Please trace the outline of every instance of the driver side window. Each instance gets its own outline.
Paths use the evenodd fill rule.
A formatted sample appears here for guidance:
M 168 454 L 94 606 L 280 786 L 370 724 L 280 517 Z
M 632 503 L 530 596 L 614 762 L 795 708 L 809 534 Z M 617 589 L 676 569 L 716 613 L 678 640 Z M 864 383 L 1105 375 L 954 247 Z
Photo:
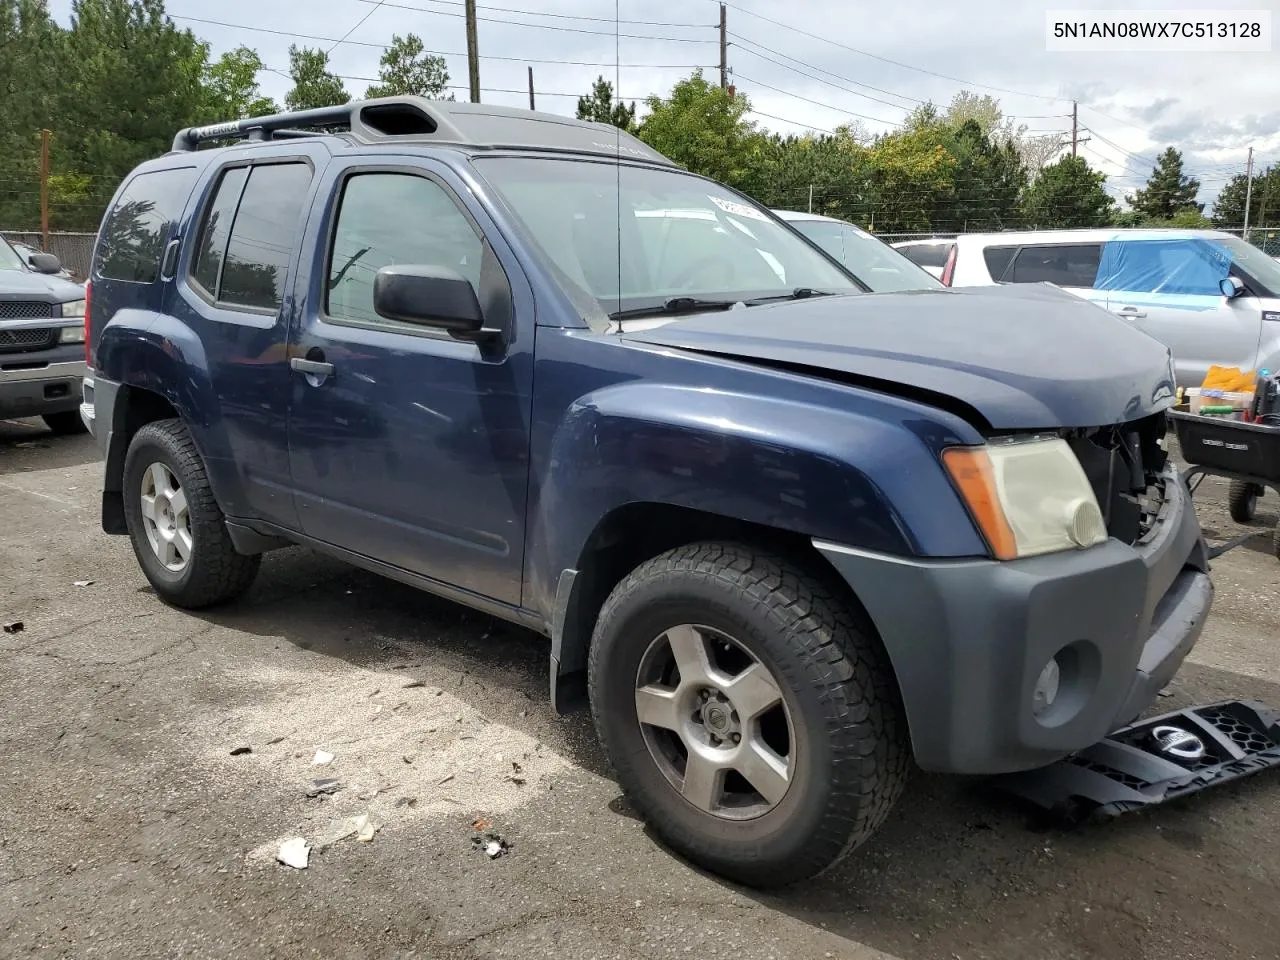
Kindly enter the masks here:
M 404 328 L 403 324 L 378 316 L 373 307 L 373 282 L 380 267 L 395 265 L 440 266 L 455 270 L 479 289 L 483 248 L 481 239 L 447 190 L 435 181 L 412 173 L 378 173 L 355 174 L 346 182 L 340 199 L 326 279 L 326 309 L 330 320 Z

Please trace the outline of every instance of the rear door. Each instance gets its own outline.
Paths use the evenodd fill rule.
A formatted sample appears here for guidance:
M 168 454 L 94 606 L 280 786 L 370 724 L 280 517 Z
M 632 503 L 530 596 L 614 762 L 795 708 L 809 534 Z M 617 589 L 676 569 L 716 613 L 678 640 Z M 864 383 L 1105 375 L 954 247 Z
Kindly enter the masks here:
M 1251 293 L 1229 300 L 1222 294 L 1219 282 L 1231 272 L 1230 255 L 1220 246 L 1193 238 L 1120 239 L 1106 242 L 1099 272 L 1099 285 L 1108 289 L 1111 312 L 1166 344 L 1172 350 L 1179 387 L 1199 386 L 1211 365 L 1234 366 L 1246 371 L 1253 368 L 1257 355 L 1262 319 L 1262 304 Z
M 1020 283 L 1051 283 L 1082 298 L 1106 308 L 1108 300 L 1106 291 L 1097 289 L 1095 283 L 1102 251 L 1102 243 L 1077 242 L 1073 243 L 1019 245 L 1008 255 L 1009 248 L 991 247 L 984 250 L 984 259 L 997 282 Z
M 178 279 L 165 312 L 196 334 L 185 364 L 196 413 L 192 427 L 224 510 L 232 517 L 263 520 L 296 530 L 298 525 L 291 489 L 286 428 L 288 393 L 291 383 L 286 354 L 288 322 L 295 303 L 289 294 L 298 259 L 299 239 L 318 177 L 328 160 L 327 150 L 311 143 L 283 149 L 255 148 L 234 153 L 211 170 L 196 192 L 199 206 L 192 220 Z

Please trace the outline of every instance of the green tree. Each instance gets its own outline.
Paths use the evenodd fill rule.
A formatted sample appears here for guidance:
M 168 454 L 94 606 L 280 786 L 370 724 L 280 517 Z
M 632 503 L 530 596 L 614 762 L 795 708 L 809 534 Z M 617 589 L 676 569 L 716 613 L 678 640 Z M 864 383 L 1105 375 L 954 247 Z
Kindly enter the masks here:
M 328 55 L 324 51 L 291 45 L 289 49 L 290 75 L 295 85 L 285 96 L 286 105 L 291 112 L 347 103 L 350 99 L 341 79 L 328 71 Z
M 629 106 L 620 100 L 614 101 L 613 84 L 600 75 L 593 85 L 591 95 L 579 97 L 577 105 L 577 118 L 613 125 L 630 132 L 634 131 L 636 106 L 633 101 Z
M 771 135 L 758 153 L 759 163 L 751 178 L 756 185 L 753 194 L 757 200 L 771 207 L 800 210 L 807 210 L 811 194 L 813 202 L 812 212 L 853 221 L 863 221 L 871 200 L 871 169 L 866 148 L 857 143 L 851 130 L 838 128 L 833 135 L 787 136 Z
M 379 73 L 380 83 L 369 86 L 366 92 L 366 98 L 413 95 L 434 99 L 455 100 L 453 94 L 445 95 L 450 77 L 444 57 L 426 53 L 421 38 L 411 33 L 405 36 L 393 35 L 391 46 L 381 55 Z
M 878 138 L 869 150 L 874 198 L 874 227 L 879 231 L 898 232 L 931 230 L 939 205 L 953 195 L 956 158 L 947 148 L 947 129 L 934 122 L 904 129 Z
M 165 15 L 162 0 L 73 0 L 70 29 L 62 36 L 65 58 L 61 62 L 50 126 L 54 131 L 53 169 L 58 173 L 92 176 L 92 196 L 76 206 L 56 210 L 55 225 L 65 228 L 94 228 L 120 179 L 140 162 L 166 152 L 177 130 L 203 120 L 208 96 L 203 85 L 209 50 L 188 30 L 178 28 Z
M 1114 201 L 1105 191 L 1106 176 L 1092 169 L 1082 157 L 1066 156 L 1043 168 L 1025 192 L 1022 204 L 1022 214 L 1026 224 L 1040 228 L 1105 227 L 1111 222 L 1114 210 Z
M 33 227 L 39 223 L 39 183 L 40 129 L 55 126 L 57 94 L 64 54 L 63 33 L 50 18 L 45 0 L 0 0 L 0 92 L 3 96 L 3 107 L 0 111 L 0 194 L 0 227 Z
M 931 225 L 933 229 L 964 230 L 1000 230 L 1011 226 L 1017 221 L 1019 200 L 1028 183 L 1028 173 L 1013 138 L 997 132 L 998 114 L 995 118 L 971 116 L 958 125 L 945 128 L 944 145 L 956 162 L 951 174 L 951 194 L 940 196 Z
M 223 54 L 220 59 L 206 65 L 203 81 L 207 104 L 206 113 L 210 121 L 237 119 L 267 115 L 280 112 L 278 105 L 270 98 L 262 95 L 257 79 L 257 74 L 265 68 L 256 51 L 243 45 Z
M 768 140 L 746 117 L 751 105 L 745 96 L 731 96 L 727 91 L 708 83 L 699 69 L 691 76 L 676 83 L 667 99 L 651 96 L 646 101 L 649 112 L 639 126 L 638 135 L 653 148 L 692 171 L 711 177 L 745 192 L 755 194 L 761 186 L 758 175 Z
M 1191 209 L 1200 212 L 1204 206 L 1195 202 L 1200 185 L 1199 181 L 1184 175 L 1182 154 L 1171 145 L 1160 156 L 1144 188 L 1138 190 L 1127 199 L 1133 209 L 1144 216 L 1156 220 L 1169 220 L 1177 213 Z
M 1280 166 L 1272 166 L 1255 175 L 1251 192 L 1247 188 L 1246 174 L 1238 174 L 1225 184 L 1215 200 L 1212 212 L 1212 220 L 1215 225 L 1227 227 L 1240 227 L 1244 224 L 1245 194 L 1249 195 L 1249 222 L 1251 226 L 1261 226 L 1268 222 L 1274 223 L 1280 210 Z

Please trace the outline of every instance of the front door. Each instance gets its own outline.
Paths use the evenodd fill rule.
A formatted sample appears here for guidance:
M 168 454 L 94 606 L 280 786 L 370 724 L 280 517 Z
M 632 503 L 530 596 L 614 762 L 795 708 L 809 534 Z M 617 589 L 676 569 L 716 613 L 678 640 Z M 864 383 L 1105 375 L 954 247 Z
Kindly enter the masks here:
M 444 165 L 416 158 L 398 166 L 332 168 L 324 186 L 330 199 L 313 266 L 290 345 L 290 359 L 310 361 L 293 374 L 289 426 L 290 461 L 302 531 L 316 539 L 512 605 L 520 600 L 531 408 L 533 319 L 532 296 L 513 255 L 485 213 Z M 508 314 L 509 333 L 503 342 L 482 345 L 460 341 L 441 331 L 382 318 L 372 308 L 377 270 L 388 265 L 434 265 L 457 270 L 475 285 L 486 310 Z
M 1111 312 L 1171 348 L 1179 387 L 1199 387 L 1212 364 L 1251 370 L 1256 362 L 1262 319 L 1262 306 L 1250 293 L 1230 300 L 1221 293 L 1220 282 L 1231 271 L 1230 253 L 1216 245 L 1194 238 L 1112 240 L 1105 243 L 1098 284 L 1107 288 Z

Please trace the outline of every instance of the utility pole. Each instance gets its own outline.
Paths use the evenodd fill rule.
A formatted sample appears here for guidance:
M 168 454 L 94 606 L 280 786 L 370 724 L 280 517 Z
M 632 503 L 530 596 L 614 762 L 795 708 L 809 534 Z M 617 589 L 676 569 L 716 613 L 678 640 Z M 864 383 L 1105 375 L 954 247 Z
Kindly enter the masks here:
M 480 88 L 478 54 L 476 0 L 466 0 L 465 5 L 466 31 L 466 38 L 469 72 L 470 94 L 471 103 L 480 103 Z
M 534 87 L 533 70 L 530 65 L 528 68 L 528 81 L 529 107 L 531 111 L 535 110 L 535 94 Z
M 809 186 L 808 211 L 811 215 L 813 211 L 813 187 L 812 182 Z
M 1072 127 L 1071 154 L 1074 158 L 1077 154 L 1078 134 L 1078 104 L 1073 100 Z
M 722 2 L 719 6 L 720 11 L 719 24 L 720 62 L 719 68 L 720 72 L 720 86 L 723 91 L 728 88 L 728 68 L 727 51 L 728 47 L 727 34 L 727 16 L 726 7 Z
M 1251 191 L 1253 175 L 1253 149 L 1251 146 L 1248 151 L 1247 170 L 1247 180 L 1243 230 L 1242 239 L 1248 241 L 1249 231 L 1249 215 L 1251 200 Z
M 49 220 L 48 197 L 48 184 L 50 173 L 50 161 L 49 152 L 51 131 L 47 129 L 41 130 L 40 185 L 42 250 L 47 253 L 49 249 Z

